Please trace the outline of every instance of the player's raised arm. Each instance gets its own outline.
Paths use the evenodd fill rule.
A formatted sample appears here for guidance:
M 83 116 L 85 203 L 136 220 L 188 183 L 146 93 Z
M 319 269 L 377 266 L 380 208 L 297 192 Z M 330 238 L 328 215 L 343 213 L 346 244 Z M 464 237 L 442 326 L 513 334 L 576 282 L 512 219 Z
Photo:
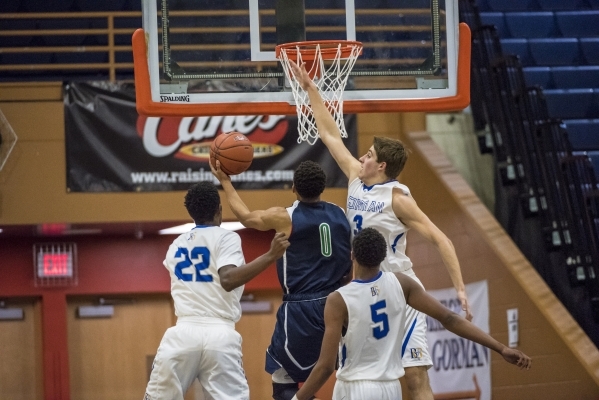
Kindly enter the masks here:
M 516 349 L 510 348 L 499 342 L 470 322 L 464 318 L 443 306 L 440 302 L 425 291 L 418 283 L 406 275 L 401 273 L 394 273 L 401 284 L 408 305 L 419 311 L 424 313 L 436 319 L 442 324 L 444 328 L 464 338 L 471 340 L 499 353 L 509 363 L 516 365 L 522 369 L 530 369 L 532 361 L 527 355 Z
M 304 62 L 299 67 L 295 62 L 289 61 L 295 78 L 301 86 L 308 94 L 316 123 L 319 135 L 322 141 L 327 147 L 341 169 L 350 181 L 356 178 L 360 170 L 361 166 L 360 162 L 352 155 L 343 142 L 340 131 L 330 112 L 326 107 L 316 85 L 310 77 L 305 68 Z
M 220 163 L 217 159 L 216 164 L 216 168 L 210 163 L 210 167 L 214 175 L 220 182 L 226 195 L 229 206 L 240 222 L 246 227 L 264 231 L 273 229 L 279 232 L 284 232 L 289 235 L 291 221 L 287 212 L 283 207 L 273 207 L 266 210 L 260 210 L 250 211 L 233 186 L 229 176 L 220 169 Z
M 418 206 L 413 198 L 396 189 L 393 194 L 393 209 L 396 215 L 404 225 L 415 230 L 431 243 L 436 246 L 448 271 L 453 284 L 455 288 L 463 310 L 465 311 L 467 320 L 472 321 L 472 315 L 470 305 L 468 301 L 459 263 L 455 249 L 451 241 L 426 215 Z
M 228 292 L 248 282 L 264 270 L 282 256 L 287 248 L 290 244 L 287 237 L 284 233 L 280 232 L 275 234 L 268 252 L 258 257 L 252 261 L 241 266 L 229 265 L 222 267 L 218 270 L 221 286 Z

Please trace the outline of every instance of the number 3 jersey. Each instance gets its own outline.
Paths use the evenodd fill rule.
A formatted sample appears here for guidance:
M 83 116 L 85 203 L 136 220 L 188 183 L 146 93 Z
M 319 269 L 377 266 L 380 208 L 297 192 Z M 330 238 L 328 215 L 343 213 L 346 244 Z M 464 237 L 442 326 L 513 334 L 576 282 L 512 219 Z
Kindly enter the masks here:
M 410 195 L 409 188 L 395 180 L 391 180 L 384 183 L 366 186 L 358 177 L 349 184 L 346 216 L 352 228 L 352 239 L 362 229 L 369 227 L 374 228 L 382 234 L 388 245 L 386 258 L 381 264 L 381 270 L 392 272 L 404 272 L 412 268 L 412 261 L 405 255 L 406 245 L 406 237 L 408 228 L 398 219 L 392 208 L 392 196 L 394 188 L 398 188 L 406 195 Z
M 393 273 L 380 271 L 376 277 L 368 281 L 354 280 L 347 285 L 338 289 L 346 305 L 348 313 L 348 323 L 346 331 L 340 342 L 339 355 L 339 367 L 337 373 L 337 379 L 345 381 L 366 380 L 394 380 L 404 375 L 401 357 L 402 333 L 404 327 L 406 302 L 403 290 L 397 278 Z
M 221 318 L 237 322 L 241 315 L 240 298 L 243 292 L 243 285 L 229 292 L 225 291 L 220 284 L 219 269 L 227 265 L 242 266 L 245 262 L 241 245 L 241 238 L 237 233 L 215 226 L 197 226 L 189 232 L 181 235 L 170 245 L 163 263 L 170 273 L 171 281 L 171 292 L 177 317 L 187 317 L 192 316 Z

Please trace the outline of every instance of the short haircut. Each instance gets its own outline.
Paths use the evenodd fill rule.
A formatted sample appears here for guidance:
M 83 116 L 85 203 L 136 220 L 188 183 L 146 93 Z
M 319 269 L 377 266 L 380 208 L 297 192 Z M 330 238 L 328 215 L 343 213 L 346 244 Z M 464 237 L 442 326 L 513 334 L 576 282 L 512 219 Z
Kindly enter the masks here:
M 375 137 L 373 143 L 374 149 L 376 153 L 377 160 L 376 161 L 380 163 L 385 162 L 386 166 L 385 173 L 388 178 L 395 179 L 402 171 L 408 158 L 408 153 L 401 140 L 384 137 Z
M 219 210 L 220 202 L 220 197 L 217 188 L 212 182 L 206 181 L 202 181 L 191 186 L 186 194 L 184 204 L 190 216 L 192 217 L 196 224 L 211 223 L 214 219 Z
M 382 234 L 373 228 L 364 228 L 353 238 L 352 247 L 353 255 L 356 260 L 361 266 L 369 268 L 377 268 L 385 258 L 387 253 L 387 244 Z
M 325 188 L 326 182 L 326 174 L 320 165 L 313 161 L 303 161 L 296 169 L 294 173 L 293 182 L 296 191 L 302 199 L 310 200 L 318 198 L 321 195 Z

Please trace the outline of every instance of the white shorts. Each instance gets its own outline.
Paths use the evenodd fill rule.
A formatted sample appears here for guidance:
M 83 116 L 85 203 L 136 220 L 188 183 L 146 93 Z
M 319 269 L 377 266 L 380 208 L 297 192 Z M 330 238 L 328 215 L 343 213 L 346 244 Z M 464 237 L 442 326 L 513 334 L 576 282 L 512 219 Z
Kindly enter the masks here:
M 402 400 L 402 394 L 399 380 L 385 381 L 362 380 L 350 381 L 345 381 L 337 380 L 334 387 L 333 400 Z
M 249 400 L 249 389 L 242 365 L 241 336 L 234 328 L 234 323 L 211 318 L 202 318 L 194 321 L 178 321 L 176 326 L 169 328 L 164 334 L 155 358 L 149 382 L 146 389 L 145 400 L 183 400 L 185 393 L 195 378 L 198 378 L 203 388 L 205 398 L 209 400 L 231 399 L 242 400 Z
M 427 329 L 426 315 L 416 310 L 409 306 L 406 306 L 406 316 L 404 336 L 402 340 L 402 363 L 404 368 L 419 366 L 433 367 L 432 359 L 429 353 L 428 344 L 426 333 Z M 404 273 L 414 279 L 422 286 L 422 284 L 410 268 Z

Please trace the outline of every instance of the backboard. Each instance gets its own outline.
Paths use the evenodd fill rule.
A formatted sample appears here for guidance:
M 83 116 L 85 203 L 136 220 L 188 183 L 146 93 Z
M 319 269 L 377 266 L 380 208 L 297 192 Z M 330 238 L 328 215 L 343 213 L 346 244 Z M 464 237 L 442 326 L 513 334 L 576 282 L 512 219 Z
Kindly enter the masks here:
M 318 40 L 355 40 L 363 43 L 363 52 L 353 68 L 343 95 L 344 112 L 437 111 L 461 110 L 469 104 L 470 80 L 470 32 L 466 24 L 458 24 L 457 0 L 142 0 L 143 28 L 133 34 L 133 46 L 138 113 L 150 116 L 254 115 L 259 114 L 295 114 L 296 110 L 288 81 L 275 55 L 275 46 L 282 43 Z

